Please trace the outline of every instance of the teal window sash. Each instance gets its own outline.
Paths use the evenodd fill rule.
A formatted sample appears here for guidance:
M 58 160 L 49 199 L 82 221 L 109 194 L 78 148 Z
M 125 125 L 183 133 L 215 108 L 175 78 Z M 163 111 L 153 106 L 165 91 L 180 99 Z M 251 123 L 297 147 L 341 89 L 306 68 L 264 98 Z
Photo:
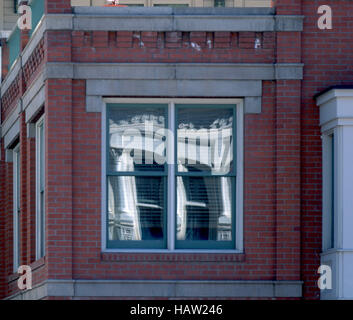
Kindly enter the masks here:
M 45 228 L 45 135 L 44 116 L 42 116 L 40 120 L 37 121 L 36 126 L 36 259 L 39 259 L 45 256 L 45 237 L 46 233 Z
M 106 245 L 108 249 L 167 249 L 168 245 L 168 238 L 173 236 L 174 242 L 175 250 L 181 249 L 230 250 L 235 250 L 236 210 L 236 151 L 237 147 L 236 140 L 236 104 L 189 104 L 191 105 L 182 104 L 182 108 L 189 107 L 201 107 L 206 109 L 212 107 L 220 107 L 225 106 L 233 109 L 233 135 L 232 139 L 233 153 L 233 163 L 231 172 L 221 175 L 215 175 L 210 172 L 194 172 L 186 173 L 177 171 L 177 139 L 176 128 L 174 133 L 174 154 L 175 158 L 174 165 L 174 206 L 175 212 L 173 212 L 174 228 L 172 235 L 168 234 L 168 218 L 170 218 L 168 211 L 168 166 L 166 163 L 163 171 L 135 171 L 129 172 L 109 171 L 109 117 L 110 108 L 119 108 L 123 107 L 136 108 L 143 108 L 147 106 L 151 106 L 151 104 L 137 104 L 127 103 L 125 104 L 107 104 L 106 127 L 106 195 L 107 195 L 105 204 L 106 212 Z M 154 177 L 158 176 L 163 177 L 164 193 L 164 210 L 163 215 L 164 221 L 163 225 L 164 229 L 163 236 L 163 240 L 109 240 L 108 180 L 111 176 L 133 176 Z M 231 219 L 231 231 L 232 237 L 230 241 L 210 240 L 177 240 L 176 235 L 177 217 L 176 213 L 177 205 L 177 189 L 176 185 L 178 176 L 203 177 L 230 177 L 232 189 L 231 206 L 232 210 Z M 165 127 L 168 128 L 169 119 L 168 110 L 168 105 L 164 104 L 166 111 L 166 123 Z M 177 105 L 175 105 L 175 115 L 174 124 L 177 129 Z M 154 107 L 160 104 L 153 104 Z
M 110 149 L 109 140 L 109 127 L 110 111 L 113 109 L 132 108 L 137 109 L 144 109 L 149 107 L 160 108 L 164 109 L 165 120 L 168 120 L 168 104 L 143 104 L 121 103 L 119 104 L 107 104 L 106 129 L 106 169 L 107 167 L 106 176 L 106 222 L 106 241 L 108 249 L 114 248 L 131 249 L 166 249 L 168 236 L 167 233 L 167 222 L 168 210 L 167 206 L 168 202 L 167 197 L 167 165 L 164 163 L 164 170 L 160 171 L 109 171 L 109 153 Z M 163 182 L 163 213 L 162 217 L 163 221 L 163 239 L 159 240 L 109 240 L 109 221 L 108 198 L 108 183 L 109 177 L 125 177 L 123 176 L 138 177 L 162 177 Z M 166 121 L 165 128 L 168 128 Z
M 230 241 L 210 240 L 177 240 L 177 233 L 175 229 L 174 237 L 175 245 L 175 249 L 192 249 L 197 250 L 195 249 L 214 250 L 235 250 L 235 236 L 236 226 L 235 222 L 236 212 L 236 196 L 235 192 L 236 188 L 236 178 L 234 175 L 231 180 L 232 186 L 232 195 L 233 195 L 231 199 L 232 203 L 232 224 L 231 226 L 232 238 Z M 175 226 L 177 223 L 177 218 L 176 213 L 174 217 L 175 221 Z M 175 192 L 175 199 L 176 197 L 176 189 Z
M 177 187 L 176 185 L 177 177 L 215 177 L 219 178 L 224 177 L 230 177 L 231 180 L 232 190 L 231 204 L 232 212 L 231 216 L 232 220 L 231 231 L 232 237 L 231 241 L 209 240 L 177 240 L 177 233 L 175 227 L 174 234 L 175 249 L 191 249 L 198 250 L 196 249 L 215 250 L 230 250 L 235 249 L 235 233 L 236 227 L 235 223 L 236 211 L 236 158 L 236 105 L 226 104 L 175 104 L 175 128 L 177 128 L 178 118 L 178 108 L 202 108 L 207 110 L 209 108 L 228 108 L 233 110 L 233 123 L 232 129 L 233 134 L 232 141 L 233 160 L 231 173 L 223 174 L 219 174 L 215 175 L 208 171 L 188 172 L 179 172 L 176 166 L 177 163 L 178 149 L 177 133 L 175 132 L 175 174 L 175 184 L 174 188 L 175 198 L 175 210 L 177 210 Z M 175 211 L 174 216 L 175 226 L 177 226 L 177 215 Z
M 164 204 L 163 221 L 163 239 L 159 240 L 109 240 L 109 224 L 107 223 L 106 227 L 107 227 L 106 231 L 107 235 L 106 239 L 107 243 L 107 248 L 110 249 L 114 248 L 129 249 L 166 249 L 167 245 L 167 197 L 166 198 L 167 192 L 167 179 L 164 175 L 160 175 L 163 177 L 163 187 L 164 201 L 163 206 Z M 106 209 L 107 215 L 107 221 L 109 221 L 108 210 L 108 200 Z M 107 179 L 106 188 L 106 194 L 108 194 L 108 181 Z M 146 175 L 139 175 L 142 176 L 148 176 Z M 118 176 L 124 176 L 123 174 Z

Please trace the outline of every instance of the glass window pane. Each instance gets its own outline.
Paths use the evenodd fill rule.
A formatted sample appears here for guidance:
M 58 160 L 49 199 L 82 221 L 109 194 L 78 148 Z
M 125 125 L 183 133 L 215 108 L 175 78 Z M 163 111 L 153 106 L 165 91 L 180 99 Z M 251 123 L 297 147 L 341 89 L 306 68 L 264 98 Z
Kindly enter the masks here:
M 44 192 L 41 192 L 40 195 L 40 241 L 41 239 L 40 247 L 39 252 L 40 250 L 40 255 L 42 258 L 45 254 L 45 212 L 45 198 Z
M 181 107 L 177 108 L 177 137 L 178 141 L 177 148 L 177 167 L 179 172 L 210 172 L 214 174 L 227 174 L 232 171 L 233 161 L 233 108 L 229 106 L 201 107 Z
M 20 208 L 20 177 L 21 167 L 20 169 L 21 161 L 20 148 L 18 145 L 14 150 L 13 157 L 14 155 L 13 172 L 13 202 L 14 208 L 13 206 L 14 211 L 13 224 L 13 264 L 14 270 L 16 273 L 20 262 L 20 256 L 21 240 L 20 233 L 21 235 L 20 213 L 21 215 Z
M 125 176 L 112 176 L 108 178 L 108 204 L 109 226 L 109 240 L 162 240 L 164 232 L 163 230 L 164 222 L 164 177 Z
M 108 168 L 109 172 L 144 171 L 163 171 L 164 169 L 166 151 L 165 148 L 165 141 L 166 109 L 161 105 L 134 105 L 126 107 L 109 108 L 108 114 L 109 116 L 109 130 L 108 141 L 109 145 Z
M 232 178 L 228 177 L 203 177 L 177 176 L 177 240 L 203 240 L 228 241 L 232 241 Z

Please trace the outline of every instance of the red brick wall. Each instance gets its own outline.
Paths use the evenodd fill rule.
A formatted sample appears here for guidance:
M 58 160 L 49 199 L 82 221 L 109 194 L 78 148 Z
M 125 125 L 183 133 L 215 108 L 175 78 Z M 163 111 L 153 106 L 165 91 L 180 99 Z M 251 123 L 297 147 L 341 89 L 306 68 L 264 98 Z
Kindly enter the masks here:
M 298 192 L 298 185 L 281 176 L 286 167 L 295 165 L 294 172 L 298 172 L 298 163 L 286 161 L 287 152 L 297 155 L 297 149 L 284 150 L 288 135 L 295 139 L 299 138 L 299 132 L 287 127 L 285 115 L 287 98 L 300 95 L 298 83 L 263 81 L 263 101 L 261 114 L 245 115 L 245 159 L 244 240 L 245 254 L 228 255 L 216 254 L 101 254 L 101 114 L 85 112 L 85 80 L 60 80 L 48 79 L 46 83 L 46 96 L 45 115 L 47 134 L 46 142 L 47 152 L 47 192 L 46 196 L 47 230 L 46 266 L 40 275 L 56 279 L 96 279 L 169 279 L 296 280 L 300 279 L 298 257 L 298 198 L 293 199 Z M 46 61 L 119 62 L 193 62 L 274 63 L 279 57 L 284 62 L 292 62 L 293 50 L 297 50 L 296 42 L 289 50 L 285 48 L 285 34 L 245 32 L 236 33 L 224 32 L 71 32 L 48 31 L 45 35 Z M 286 33 L 288 37 L 297 41 L 298 33 Z M 254 49 L 256 37 L 261 41 L 261 48 Z M 285 176 L 291 176 L 292 172 L 284 172 Z M 280 87 L 285 88 L 285 92 L 277 91 Z M 293 120 L 298 121 L 297 112 Z M 277 40 L 279 49 L 274 48 Z M 284 197 L 277 196 L 280 191 Z M 43 278 L 36 276 L 36 281 Z M 15 283 L 10 286 L 15 290 Z
M 252 63 L 256 62 L 269 63 L 274 63 L 275 36 L 273 32 L 180 32 L 141 32 L 119 31 L 115 32 L 101 31 L 74 31 L 72 34 L 72 61 L 87 62 L 168 62 L 176 63 L 185 62 L 244 63 Z M 254 48 L 256 37 L 261 41 L 261 47 L 255 50 Z M 62 61 L 63 57 L 58 57 L 58 61 Z M 52 41 L 57 41 L 55 37 Z M 69 42 L 69 38 L 65 41 Z
M 305 298 L 318 298 L 319 292 L 316 285 L 317 277 L 317 270 L 320 264 L 321 240 L 321 222 L 322 216 L 321 197 L 322 169 L 320 129 L 319 124 L 319 109 L 316 105 L 313 96 L 324 89 L 332 85 L 353 84 L 353 48 L 352 44 L 353 32 L 352 14 L 353 10 L 353 2 L 348 0 L 333 1 L 303 0 L 303 13 L 306 17 L 304 21 L 304 31 L 302 35 L 302 60 L 305 65 L 304 72 L 304 79 L 302 83 L 301 147 L 301 205 L 302 219 L 301 223 L 302 235 L 302 260 L 301 269 L 302 277 L 305 282 L 304 293 Z M 320 5 L 331 5 L 333 16 L 333 30 L 320 30 L 317 26 L 317 20 L 320 15 L 316 13 Z
M 42 44 L 47 54 L 44 60 L 52 62 L 158 62 L 305 63 L 304 81 L 294 80 L 263 81 L 262 113 L 245 115 L 244 154 L 245 158 L 244 213 L 244 255 L 160 254 L 101 254 L 101 114 L 85 112 L 85 80 L 50 79 L 46 81 L 46 103 L 45 107 L 47 160 L 47 248 L 46 263 L 35 271 L 34 284 L 46 278 L 65 279 L 107 278 L 112 279 L 219 279 L 304 280 L 304 298 L 318 299 L 319 293 L 316 285 L 321 247 L 321 145 L 318 108 L 313 99 L 314 94 L 330 85 L 353 83 L 352 19 L 353 3 L 349 1 L 277 0 L 277 12 L 281 14 L 305 14 L 304 32 L 258 32 L 103 32 L 99 31 L 71 32 L 48 31 Z M 12 164 L 0 162 L 0 240 L 2 259 L 5 281 L 12 271 Z M 32 262 L 34 258 L 33 229 L 33 203 L 34 184 L 29 181 L 34 178 L 34 140 L 26 138 L 22 121 L 21 137 L 23 153 L 28 155 L 23 160 L 24 179 L 23 198 L 25 214 L 24 236 L 30 240 L 24 250 L 23 261 Z M 333 10 L 333 30 L 318 30 L 317 25 L 317 7 L 322 4 L 331 5 Z M 17 86 L 21 95 L 32 79 L 31 72 L 43 66 L 33 58 L 25 70 L 24 81 Z M 47 5 L 47 12 L 67 12 L 68 8 L 67 0 Z M 14 100 L 8 102 L 8 109 L 2 109 L 3 119 L 9 115 Z M 254 49 L 255 37 L 260 39 L 262 48 Z M 12 280 L 8 293 L 13 293 L 17 286 Z M 0 295 L 4 290 L 0 280 Z M 1 209 L 9 214 L 3 215 Z

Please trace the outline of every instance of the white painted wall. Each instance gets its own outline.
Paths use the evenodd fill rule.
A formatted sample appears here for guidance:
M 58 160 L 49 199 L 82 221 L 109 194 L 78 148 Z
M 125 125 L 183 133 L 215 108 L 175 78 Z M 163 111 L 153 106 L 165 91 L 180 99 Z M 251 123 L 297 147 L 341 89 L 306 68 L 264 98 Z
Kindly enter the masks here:
M 317 104 L 320 108 L 320 122 L 323 139 L 323 252 L 321 256 L 321 264 L 329 265 L 332 269 L 332 274 L 333 278 L 331 291 L 327 289 L 321 291 L 321 299 L 353 299 L 353 234 L 352 230 L 353 226 L 353 89 L 333 89 L 317 97 Z M 333 132 L 334 136 L 334 160 L 335 164 L 334 171 L 334 191 L 335 195 L 334 206 L 335 217 L 334 218 L 334 231 L 335 235 L 334 248 L 327 249 L 327 240 L 329 229 L 329 215 L 331 211 L 330 205 L 327 199 L 330 195 L 331 189 L 327 187 L 330 181 L 328 166 L 329 159 L 325 141 Z

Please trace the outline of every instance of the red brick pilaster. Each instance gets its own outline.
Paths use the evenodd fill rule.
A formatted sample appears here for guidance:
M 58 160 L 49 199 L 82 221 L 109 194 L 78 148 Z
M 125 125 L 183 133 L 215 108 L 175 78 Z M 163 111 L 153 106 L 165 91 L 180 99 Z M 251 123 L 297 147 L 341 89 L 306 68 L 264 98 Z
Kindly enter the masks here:
M 71 1 L 69 0 L 45 0 L 45 13 L 57 13 L 55 14 L 64 13 L 70 13 L 72 12 L 71 5 Z
M 48 278 L 53 279 L 71 279 L 72 275 L 72 177 L 72 159 L 73 155 L 72 144 L 72 79 L 48 79 L 45 84 L 46 88 L 45 115 L 46 165 L 46 193 L 45 197 L 46 203 L 46 255 Z
M 19 239 L 20 243 L 20 258 L 19 265 L 26 264 L 27 262 L 27 140 L 27 130 L 25 120 L 25 113 L 21 113 L 20 116 L 20 217 L 19 221 L 21 230 Z
M 296 15 L 301 14 L 301 6 L 302 8 L 301 0 L 274 0 L 274 6 L 275 4 L 277 14 L 287 15 Z
M 276 132 L 276 186 L 275 190 L 276 198 L 276 248 L 277 252 L 276 257 L 276 276 L 277 280 L 300 280 L 300 172 L 300 116 L 301 84 L 301 80 L 277 80 L 276 97 L 276 120 L 275 124 Z

